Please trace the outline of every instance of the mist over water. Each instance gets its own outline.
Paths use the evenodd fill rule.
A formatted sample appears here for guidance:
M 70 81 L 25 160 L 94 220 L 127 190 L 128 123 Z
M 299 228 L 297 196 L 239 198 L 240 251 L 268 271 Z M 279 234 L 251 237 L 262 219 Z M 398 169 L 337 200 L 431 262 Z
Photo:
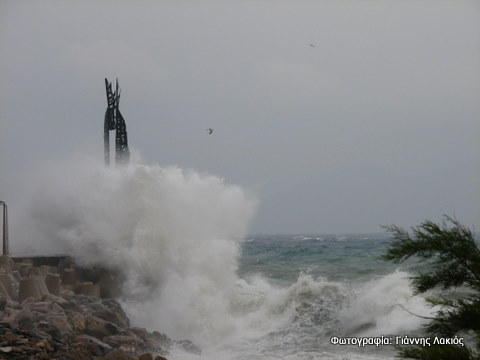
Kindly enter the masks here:
M 134 317 L 148 327 L 158 327 L 174 336 L 185 336 L 208 325 L 200 321 L 197 314 L 205 313 L 214 315 L 226 305 L 215 300 L 225 298 L 222 293 L 235 282 L 241 242 L 247 233 L 249 222 L 255 212 L 255 200 L 238 186 L 226 184 L 224 180 L 218 177 L 180 169 L 145 165 L 137 161 L 124 168 L 106 167 L 100 162 L 87 158 L 80 161 L 73 161 L 51 166 L 38 179 L 37 189 L 33 193 L 29 211 L 31 227 L 37 229 L 35 240 L 37 251 L 45 251 L 41 244 L 48 244 L 48 249 L 55 248 L 55 252 L 71 254 L 83 265 L 101 264 L 107 267 L 124 271 L 127 276 L 125 293 Z M 137 312 L 135 306 L 135 300 L 142 300 Z
M 304 269 L 294 278 L 282 279 L 282 260 L 270 258 L 259 266 L 266 274 L 239 270 L 241 258 L 248 265 L 248 254 L 242 253 L 251 220 L 255 214 L 256 202 L 254 197 L 242 188 L 226 183 L 222 178 L 176 167 L 164 168 L 135 161 L 123 168 L 107 168 L 100 162 L 87 157 L 50 166 L 35 179 L 36 183 L 25 205 L 28 209 L 19 236 L 25 238 L 35 233 L 35 249 L 31 243 L 17 246 L 16 252 L 30 251 L 71 254 L 82 265 L 98 265 L 123 272 L 126 277 L 122 302 L 133 325 L 163 332 L 176 339 L 190 339 L 202 347 L 204 359 L 275 359 L 279 357 L 294 359 L 350 359 L 393 358 L 393 349 L 353 349 L 333 347 L 327 340 L 332 336 L 376 336 L 417 331 L 424 320 L 406 313 L 403 308 L 426 316 L 432 312 L 423 298 L 412 294 L 407 272 L 399 270 L 355 280 L 354 270 L 345 270 L 347 275 L 335 280 Z M 291 268 L 301 268 L 303 253 L 312 261 L 311 253 L 318 250 L 317 262 L 321 262 L 323 247 L 318 245 L 323 239 L 319 237 L 309 242 L 293 236 L 283 247 L 302 250 L 286 254 Z M 249 239 L 248 245 L 263 252 L 270 252 L 258 237 Z M 331 257 L 325 259 L 332 267 L 345 268 L 346 261 Z M 174 360 L 188 359 L 191 355 L 174 351 L 170 357 Z M 340 250 L 326 240 L 324 248 L 338 255 Z M 275 239 L 267 246 L 278 246 L 280 239 Z

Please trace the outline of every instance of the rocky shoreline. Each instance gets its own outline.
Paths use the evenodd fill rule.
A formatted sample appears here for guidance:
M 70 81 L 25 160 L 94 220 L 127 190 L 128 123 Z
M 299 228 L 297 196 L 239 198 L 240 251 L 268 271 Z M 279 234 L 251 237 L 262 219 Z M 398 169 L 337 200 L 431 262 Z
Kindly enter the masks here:
M 101 360 L 154 360 L 164 360 L 172 348 L 176 347 L 191 353 L 200 354 L 200 349 L 188 340 L 173 340 L 166 335 L 156 331 L 150 332 L 143 328 L 130 326 L 130 321 L 119 303 L 113 297 L 101 297 L 102 291 L 102 282 L 94 283 L 81 278 L 81 271 L 64 263 L 57 266 L 35 266 L 27 261 L 16 262 L 2 255 L 0 259 L 0 359 L 14 359 Z

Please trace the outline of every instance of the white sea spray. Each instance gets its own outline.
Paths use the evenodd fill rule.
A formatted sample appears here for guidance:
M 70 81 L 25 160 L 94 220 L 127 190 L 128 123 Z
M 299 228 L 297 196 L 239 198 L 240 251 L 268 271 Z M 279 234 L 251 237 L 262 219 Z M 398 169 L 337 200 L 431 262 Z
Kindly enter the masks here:
M 130 166 L 121 168 L 105 168 L 103 164 L 90 158 L 77 159 L 49 165 L 35 180 L 35 185 L 25 204 L 31 217 L 24 223 L 20 235 L 36 241 L 23 243 L 41 253 L 55 252 L 74 255 L 77 261 L 84 266 L 97 265 L 123 272 L 126 277 L 122 302 L 134 325 L 164 332 L 173 338 L 193 340 L 203 348 L 202 359 L 313 359 L 358 359 L 393 358 L 393 349 L 380 348 L 381 353 L 358 353 L 356 347 L 332 348 L 328 340 L 332 336 L 378 336 L 390 334 L 404 335 L 419 328 L 424 321 L 408 312 L 429 316 L 432 310 L 421 296 L 413 296 L 406 271 L 398 271 L 368 280 L 336 281 L 304 271 L 300 272 L 298 278 L 289 282 L 276 282 L 264 275 L 250 274 L 240 277 L 237 273 L 242 244 L 248 234 L 249 224 L 255 213 L 256 200 L 249 192 L 218 177 L 179 168 L 144 164 L 134 160 Z M 175 360 L 189 359 L 189 355 L 174 349 L 171 358 Z M 296 239 L 307 249 L 310 236 Z M 328 240 L 315 241 L 318 250 L 319 243 L 328 245 Z M 21 241 L 15 244 L 21 252 Z

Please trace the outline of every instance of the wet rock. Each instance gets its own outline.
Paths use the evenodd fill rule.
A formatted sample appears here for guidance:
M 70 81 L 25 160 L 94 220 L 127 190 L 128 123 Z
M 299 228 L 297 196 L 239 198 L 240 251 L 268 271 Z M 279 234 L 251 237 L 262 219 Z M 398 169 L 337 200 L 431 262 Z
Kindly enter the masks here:
M 45 302 L 41 301 L 43 302 L 35 302 L 31 304 L 30 305 L 29 307 L 31 311 L 41 313 L 47 313 L 52 311 L 52 306 L 53 304 L 49 302 Z M 63 313 L 63 309 L 60 308 L 62 311 Z
M 21 307 L 21 304 L 17 301 L 10 300 L 12 301 L 7 301 L 6 308 L 13 309 L 21 309 L 22 305 Z
M 157 331 L 153 331 L 152 336 L 154 338 L 165 345 L 169 347 L 173 344 L 173 340 L 166 335 Z
M 128 329 L 129 331 L 130 332 L 134 334 L 144 341 L 146 340 L 147 332 L 148 331 L 144 328 L 134 327 Z
M 115 299 L 103 299 L 98 297 L 98 291 L 87 291 L 80 286 L 100 284 L 101 276 L 93 271 L 87 278 L 85 272 L 69 266 L 67 271 L 60 272 L 70 284 L 63 285 L 55 273 L 57 269 L 46 266 L 34 267 L 30 261 L 11 265 L 22 272 L 24 278 L 20 278 L 20 271 L 14 275 L 12 271 L 0 275 L 0 284 L 4 287 L 0 294 L 0 360 L 45 360 L 49 359 L 62 360 L 118 360 L 166 360 L 163 356 L 168 354 L 169 349 L 174 346 L 195 354 L 200 354 L 200 349 L 188 340 L 174 341 L 164 334 L 155 331 L 151 333 L 144 328 L 136 327 L 130 328 L 130 322 L 120 304 Z M 44 284 L 47 277 L 54 282 L 53 286 Z M 87 295 L 73 294 L 81 289 Z M 58 284 L 61 291 L 56 291 Z
M 49 353 L 53 351 L 54 351 L 54 349 L 52 345 L 51 346 L 48 342 L 42 341 L 38 341 L 40 342 L 35 343 L 35 346 L 39 348 L 44 352 Z
M 2 321 L 1 323 L 0 321 L 0 336 L 4 334 L 9 333 L 11 331 L 11 327 L 10 324 Z
M 191 340 L 181 340 L 179 341 L 174 341 L 175 346 L 182 349 L 186 352 L 193 353 L 191 354 L 201 355 L 201 349 L 190 341 Z
M 14 320 L 16 315 L 19 311 L 20 310 L 9 308 L 7 308 L 3 313 L 2 319 L 3 323 L 7 324 L 11 327 L 18 327 L 18 325 Z
M 68 323 L 67 319 L 65 315 L 50 315 L 45 317 L 45 320 L 50 324 L 51 328 L 47 332 L 57 339 L 62 340 L 69 337 L 73 336 L 73 330 L 69 323 Z
M 141 355 L 140 355 L 137 360 L 152 360 L 154 359 L 152 354 L 150 353 L 145 353 Z
M 48 352 L 52 352 L 54 349 L 48 342 L 42 341 L 38 341 L 40 342 L 36 342 L 35 345 L 36 346 L 43 349 Z
M 128 318 L 122 313 L 124 312 L 120 313 L 119 312 L 108 308 L 103 308 L 103 309 L 93 312 L 93 315 L 98 317 L 106 321 L 108 321 L 122 328 L 126 328 L 129 326 L 128 322 L 129 324 Z
M 120 304 L 115 300 L 113 299 L 103 299 L 101 303 L 104 307 L 113 311 L 116 315 L 117 320 L 116 320 L 119 324 L 119 326 L 126 327 L 130 327 L 130 321 Z
M 105 306 L 99 301 L 95 301 L 84 304 L 89 308 L 90 313 L 91 312 L 94 312 L 101 311 L 105 309 Z
M 80 313 L 84 313 L 88 311 L 88 307 L 87 309 L 80 301 L 76 301 L 74 295 L 65 295 L 65 294 L 60 296 L 60 298 L 64 300 L 64 302 L 55 302 L 59 305 L 66 311 L 74 311 Z
M 50 305 L 51 311 L 51 313 L 64 314 L 65 314 L 65 312 L 63 308 L 59 305 L 55 303 L 53 303 Z
M 128 355 L 123 351 L 119 349 L 116 349 L 114 350 L 103 357 L 102 356 L 101 360 L 136 360 L 135 358 Z
M 79 335 L 73 340 L 77 343 L 81 344 L 94 356 L 103 356 L 107 354 L 113 350 L 111 346 L 105 343 L 94 337 L 87 335 Z
M 51 294 L 46 294 L 43 296 L 42 297 L 41 301 L 43 301 L 57 304 L 61 306 L 61 305 L 68 304 L 68 300 L 65 299 L 60 296 L 53 294 L 49 293 Z
M 52 330 L 52 328 L 48 322 L 42 321 L 44 322 L 39 322 L 42 323 L 36 326 L 38 327 L 33 327 L 30 331 L 30 335 L 34 338 L 35 338 L 41 341 L 49 342 L 53 340 L 53 336 L 44 330 Z
M 21 307 L 23 308 L 30 305 L 31 304 L 35 303 L 37 300 L 33 297 L 29 297 L 27 298 L 22 300 L 21 303 Z
M 152 333 L 146 333 L 145 338 L 145 342 L 147 347 L 162 355 L 167 355 L 169 351 L 173 344 L 173 340 L 164 334 L 155 331 Z
M 17 335 L 13 333 L 8 333 L 1 337 L 2 340 L 7 342 L 8 344 L 13 345 L 11 344 L 16 344 L 19 339 L 18 335 Z
M 70 312 L 68 318 L 69 321 L 71 325 L 74 330 L 82 332 L 85 330 L 86 326 L 85 317 L 81 314 L 77 312 Z
M 102 340 L 113 347 L 118 347 L 123 344 L 134 345 L 132 346 L 139 347 L 143 347 L 146 345 L 145 344 L 141 339 L 136 336 L 128 335 L 113 335 L 102 338 L 104 339 Z
M 102 339 L 105 337 L 117 334 L 119 333 L 119 328 L 114 324 L 92 315 L 86 315 L 85 318 L 85 333 L 92 336 Z
M 9 346 L 7 347 L 2 347 L 0 348 L 0 352 L 4 353 L 8 353 L 12 352 L 13 348 L 14 347 Z
M 11 323 L 13 325 L 16 327 L 30 328 L 33 324 L 35 321 L 35 317 L 31 310 L 27 307 L 23 307 L 23 308 L 16 312 Z
M 126 354 L 133 357 L 136 357 L 138 349 L 135 345 L 131 344 L 120 344 L 117 348 L 117 349 L 122 351 Z

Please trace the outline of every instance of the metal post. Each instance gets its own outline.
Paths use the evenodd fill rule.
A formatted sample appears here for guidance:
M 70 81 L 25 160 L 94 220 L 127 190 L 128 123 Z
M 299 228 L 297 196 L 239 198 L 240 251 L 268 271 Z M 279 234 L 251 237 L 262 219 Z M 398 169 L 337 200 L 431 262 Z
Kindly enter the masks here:
M 3 205 L 3 255 L 7 256 L 9 252 L 8 249 L 8 209 L 6 204 L 4 201 L 0 201 L 0 205 Z

